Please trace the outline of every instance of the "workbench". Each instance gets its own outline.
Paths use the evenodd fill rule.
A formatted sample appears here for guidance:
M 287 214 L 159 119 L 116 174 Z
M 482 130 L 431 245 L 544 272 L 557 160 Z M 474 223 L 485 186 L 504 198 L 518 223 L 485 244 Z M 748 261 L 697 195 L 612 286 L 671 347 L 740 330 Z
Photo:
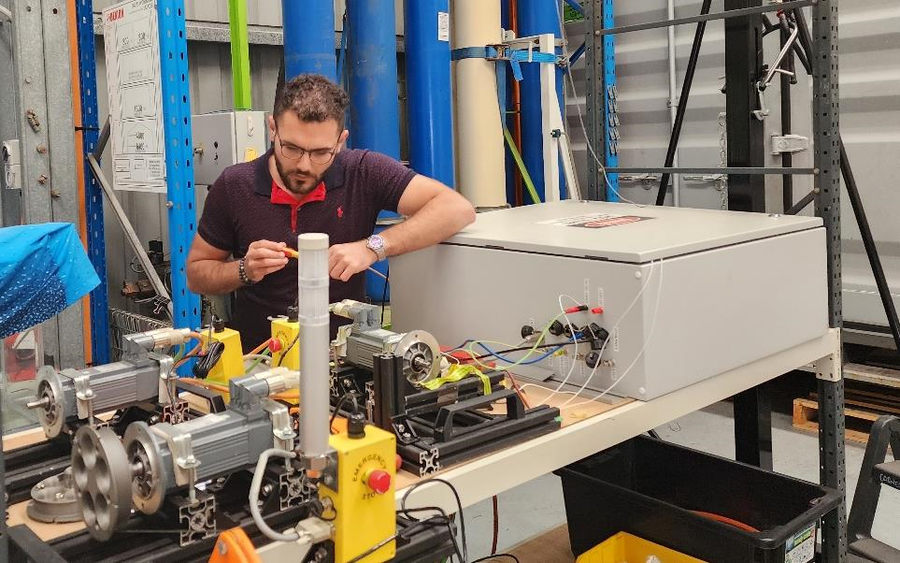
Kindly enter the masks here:
M 721 374 L 650 401 L 642 401 L 610 397 L 606 400 L 577 405 L 594 396 L 597 392 L 586 392 L 574 402 L 575 407 L 562 409 L 562 424 L 559 430 L 446 469 L 435 475 L 453 484 L 458 491 L 463 508 L 467 507 L 613 446 L 671 421 L 769 381 L 793 370 L 817 363 L 823 369 L 839 360 L 840 340 L 838 330 L 832 329 L 823 337 Z M 449 514 L 458 511 L 456 501 L 447 487 L 438 483 L 426 484 L 414 488 L 407 501 L 407 507 L 439 506 Z M 46 541 L 77 531 L 82 524 L 44 524 L 30 520 L 25 513 L 25 502 L 10 507 L 9 526 L 26 523 L 42 539 Z M 424 479 L 402 471 L 397 478 L 396 499 L 399 507 L 400 500 L 409 488 Z M 526 392 L 532 405 L 540 402 L 550 391 L 530 386 Z M 548 399 L 547 404 L 558 406 L 567 401 L 570 395 L 557 395 Z M 19 438 L 15 445 L 23 445 Z M 5 443 L 11 445 L 7 436 Z
M 729 371 L 649 401 L 627 401 L 613 405 L 598 406 L 600 412 L 584 418 L 576 409 L 564 409 L 562 426 L 559 430 L 448 469 L 439 473 L 441 478 L 452 483 L 459 493 L 463 508 L 467 507 L 618 444 L 671 421 L 774 379 L 795 369 L 818 363 L 820 368 L 826 369 L 840 359 L 840 338 L 838 329 L 830 329 L 825 336 Z M 454 498 L 446 486 L 436 483 L 418 486 L 408 497 L 407 507 L 438 506 L 450 513 L 458 510 Z M 419 478 L 407 474 L 398 476 L 397 502 Z M 558 404 L 566 401 L 566 396 L 557 398 Z M 596 393 L 585 394 L 588 399 Z

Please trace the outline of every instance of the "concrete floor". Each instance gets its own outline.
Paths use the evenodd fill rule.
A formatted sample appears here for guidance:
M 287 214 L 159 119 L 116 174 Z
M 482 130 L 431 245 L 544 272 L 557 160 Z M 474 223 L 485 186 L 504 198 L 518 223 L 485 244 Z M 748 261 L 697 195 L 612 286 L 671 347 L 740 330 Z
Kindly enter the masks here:
M 566 521 L 560 479 L 550 474 L 499 495 L 500 527 L 498 551 L 503 552 L 524 541 L 558 526 Z M 732 407 L 730 403 L 719 403 L 702 411 L 698 411 L 657 429 L 662 439 L 718 455 L 734 458 Z M 818 440 L 816 435 L 792 429 L 790 416 L 773 413 L 774 470 L 798 478 L 814 482 L 818 482 Z M 489 500 L 468 508 L 465 512 L 470 558 L 474 559 L 489 554 L 492 532 L 491 504 Z M 900 525 L 900 492 L 883 486 L 873 534 L 876 538 L 900 548 L 900 539 L 897 530 Z M 864 450 L 861 445 L 847 443 L 846 458 L 848 493 L 848 512 L 858 478 Z

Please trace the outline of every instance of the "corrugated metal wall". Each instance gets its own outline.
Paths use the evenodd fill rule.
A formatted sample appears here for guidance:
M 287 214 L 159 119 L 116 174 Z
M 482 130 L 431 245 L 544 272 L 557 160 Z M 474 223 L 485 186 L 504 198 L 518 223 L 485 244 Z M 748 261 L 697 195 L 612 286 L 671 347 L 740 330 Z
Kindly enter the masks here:
M 900 173 L 900 4 L 895 0 L 859 0 L 841 3 L 840 32 L 841 114 L 842 134 L 896 302 L 900 305 L 900 194 L 896 186 Z M 844 252 L 844 314 L 846 320 L 882 325 L 886 322 L 849 204 L 844 197 L 842 209 Z
M 661 28 L 616 36 L 616 53 L 620 128 L 619 167 L 663 166 L 670 133 L 667 30 Z M 723 21 L 708 22 L 689 99 L 677 154 L 680 166 L 713 167 L 724 165 L 725 122 L 724 65 L 725 34 Z M 681 204 L 688 207 L 721 208 L 727 199 L 725 180 L 715 176 L 686 175 L 681 177 Z M 619 26 L 666 19 L 666 0 L 655 0 L 643 2 L 616 2 L 615 23 Z M 620 175 L 620 192 L 623 197 L 639 203 L 653 203 L 660 175 L 644 174 Z M 579 91 L 577 97 L 568 99 L 568 120 L 575 142 L 578 162 L 586 164 L 588 156 L 574 106 L 578 102 L 584 111 L 584 61 L 574 67 L 574 78 Z M 695 24 L 675 27 L 677 85 L 680 92 L 695 30 Z M 768 89 L 766 101 L 772 115 L 766 122 L 772 132 L 780 131 L 778 87 Z M 701 2 L 694 0 L 675 0 L 675 17 L 685 17 L 699 13 Z M 570 48 L 574 50 L 581 42 L 584 31 L 583 22 L 568 25 Z M 795 119 L 795 129 L 808 128 L 810 120 L 808 112 L 799 111 Z M 778 51 L 777 37 L 769 36 L 766 47 L 767 59 L 773 59 Z M 773 177 L 769 182 L 773 200 L 780 203 L 780 197 L 773 190 L 781 181 Z M 800 76 L 800 83 L 794 89 L 808 91 L 808 80 Z M 797 156 L 796 166 L 807 166 L 810 158 Z M 724 10 L 723 0 L 712 3 L 712 11 Z M 805 193 L 803 180 L 797 180 L 796 193 Z
M 900 210 L 900 193 L 894 185 L 900 175 L 900 5 L 894 0 L 858 0 L 840 4 L 840 54 L 842 133 L 891 285 L 900 307 L 900 222 L 895 218 Z M 662 166 L 670 132 L 668 107 L 667 40 L 665 28 L 617 36 L 616 54 L 618 79 L 620 130 L 620 166 Z M 718 116 L 725 111 L 724 82 L 724 24 L 720 21 L 708 24 L 679 148 L 681 166 L 720 166 L 721 140 L 725 129 Z M 886 323 L 852 213 L 845 196 L 843 211 L 844 277 L 844 314 L 846 320 L 882 325 Z M 715 208 L 722 204 L 722 184 L 710 178 L 687 176 L 682 181 L 682 205 Z M 637 2 L 616 1 L 616 26 L 665 19 L 666 0 Z M 800 67 L 799 84 L 792 88 L 794 132 L 811 138 L 810 83 Z M 583 182 L 588 157 L 573 104 L 583 104 L 583 62 L 574 69 L 579 96 L 569 99 L 568 118 Z M 643 203 L 652 202 L 659 176 L 621 178 L 621 192 L 626 198 Z M 678 85 L 680 90 L 695 28 L 694 24 L 676 27 Z M 778 82 L 767 91 L 766 103 L 771 113 L 765 124 L 769 134 L 780 133 Z M 780 176 L 766 178 L 771 211 L 781 211 Z M 676 0 L 676 18 L 699 13 L 700 1 Z M 580 44 L 584 30 L 580 22 L 568 25 L 570 49 Z M 778 51 L 778 40 L 774 33 L 766 38 L 766 61 L 772 63 Z M 795 199 L 799 199 L 811 189 L 811 178 L 795 177 Z M 794 156 L 794 167 L 811 167 L 811 150 Z M 780 166 L 780 159 L 770 155 L 768 166 Z M 713 11 L 723 10 L 723 1 L 713 2 Z

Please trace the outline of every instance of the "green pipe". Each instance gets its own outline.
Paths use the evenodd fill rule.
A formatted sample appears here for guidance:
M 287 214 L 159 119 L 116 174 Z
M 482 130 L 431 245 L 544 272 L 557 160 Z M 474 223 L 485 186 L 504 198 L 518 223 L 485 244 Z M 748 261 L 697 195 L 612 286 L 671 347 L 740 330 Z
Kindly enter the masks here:
M 249 53 L 248 27 L 247 20 L 247 0 L 229 0 L 229 18 L 234 106 L 235 110 L 248 110 L 252 108 Z

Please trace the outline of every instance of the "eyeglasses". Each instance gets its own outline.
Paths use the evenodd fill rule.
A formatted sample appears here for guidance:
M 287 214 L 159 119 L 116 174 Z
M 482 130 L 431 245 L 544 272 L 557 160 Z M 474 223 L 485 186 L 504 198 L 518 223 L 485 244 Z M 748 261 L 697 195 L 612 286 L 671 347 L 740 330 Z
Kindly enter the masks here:
M 319 149 L 309 150 L 289 144 L 286 145 L 280 138 L 276 129 L 275 136 L 278 139 L 281 153 L 284 158 L 291 160 L 298 160 L 302 159 L 304 155 L 308 155 L 311 163 L 321 165 L 328 164 L 334 157 L 340 138 L 331 149 Z

